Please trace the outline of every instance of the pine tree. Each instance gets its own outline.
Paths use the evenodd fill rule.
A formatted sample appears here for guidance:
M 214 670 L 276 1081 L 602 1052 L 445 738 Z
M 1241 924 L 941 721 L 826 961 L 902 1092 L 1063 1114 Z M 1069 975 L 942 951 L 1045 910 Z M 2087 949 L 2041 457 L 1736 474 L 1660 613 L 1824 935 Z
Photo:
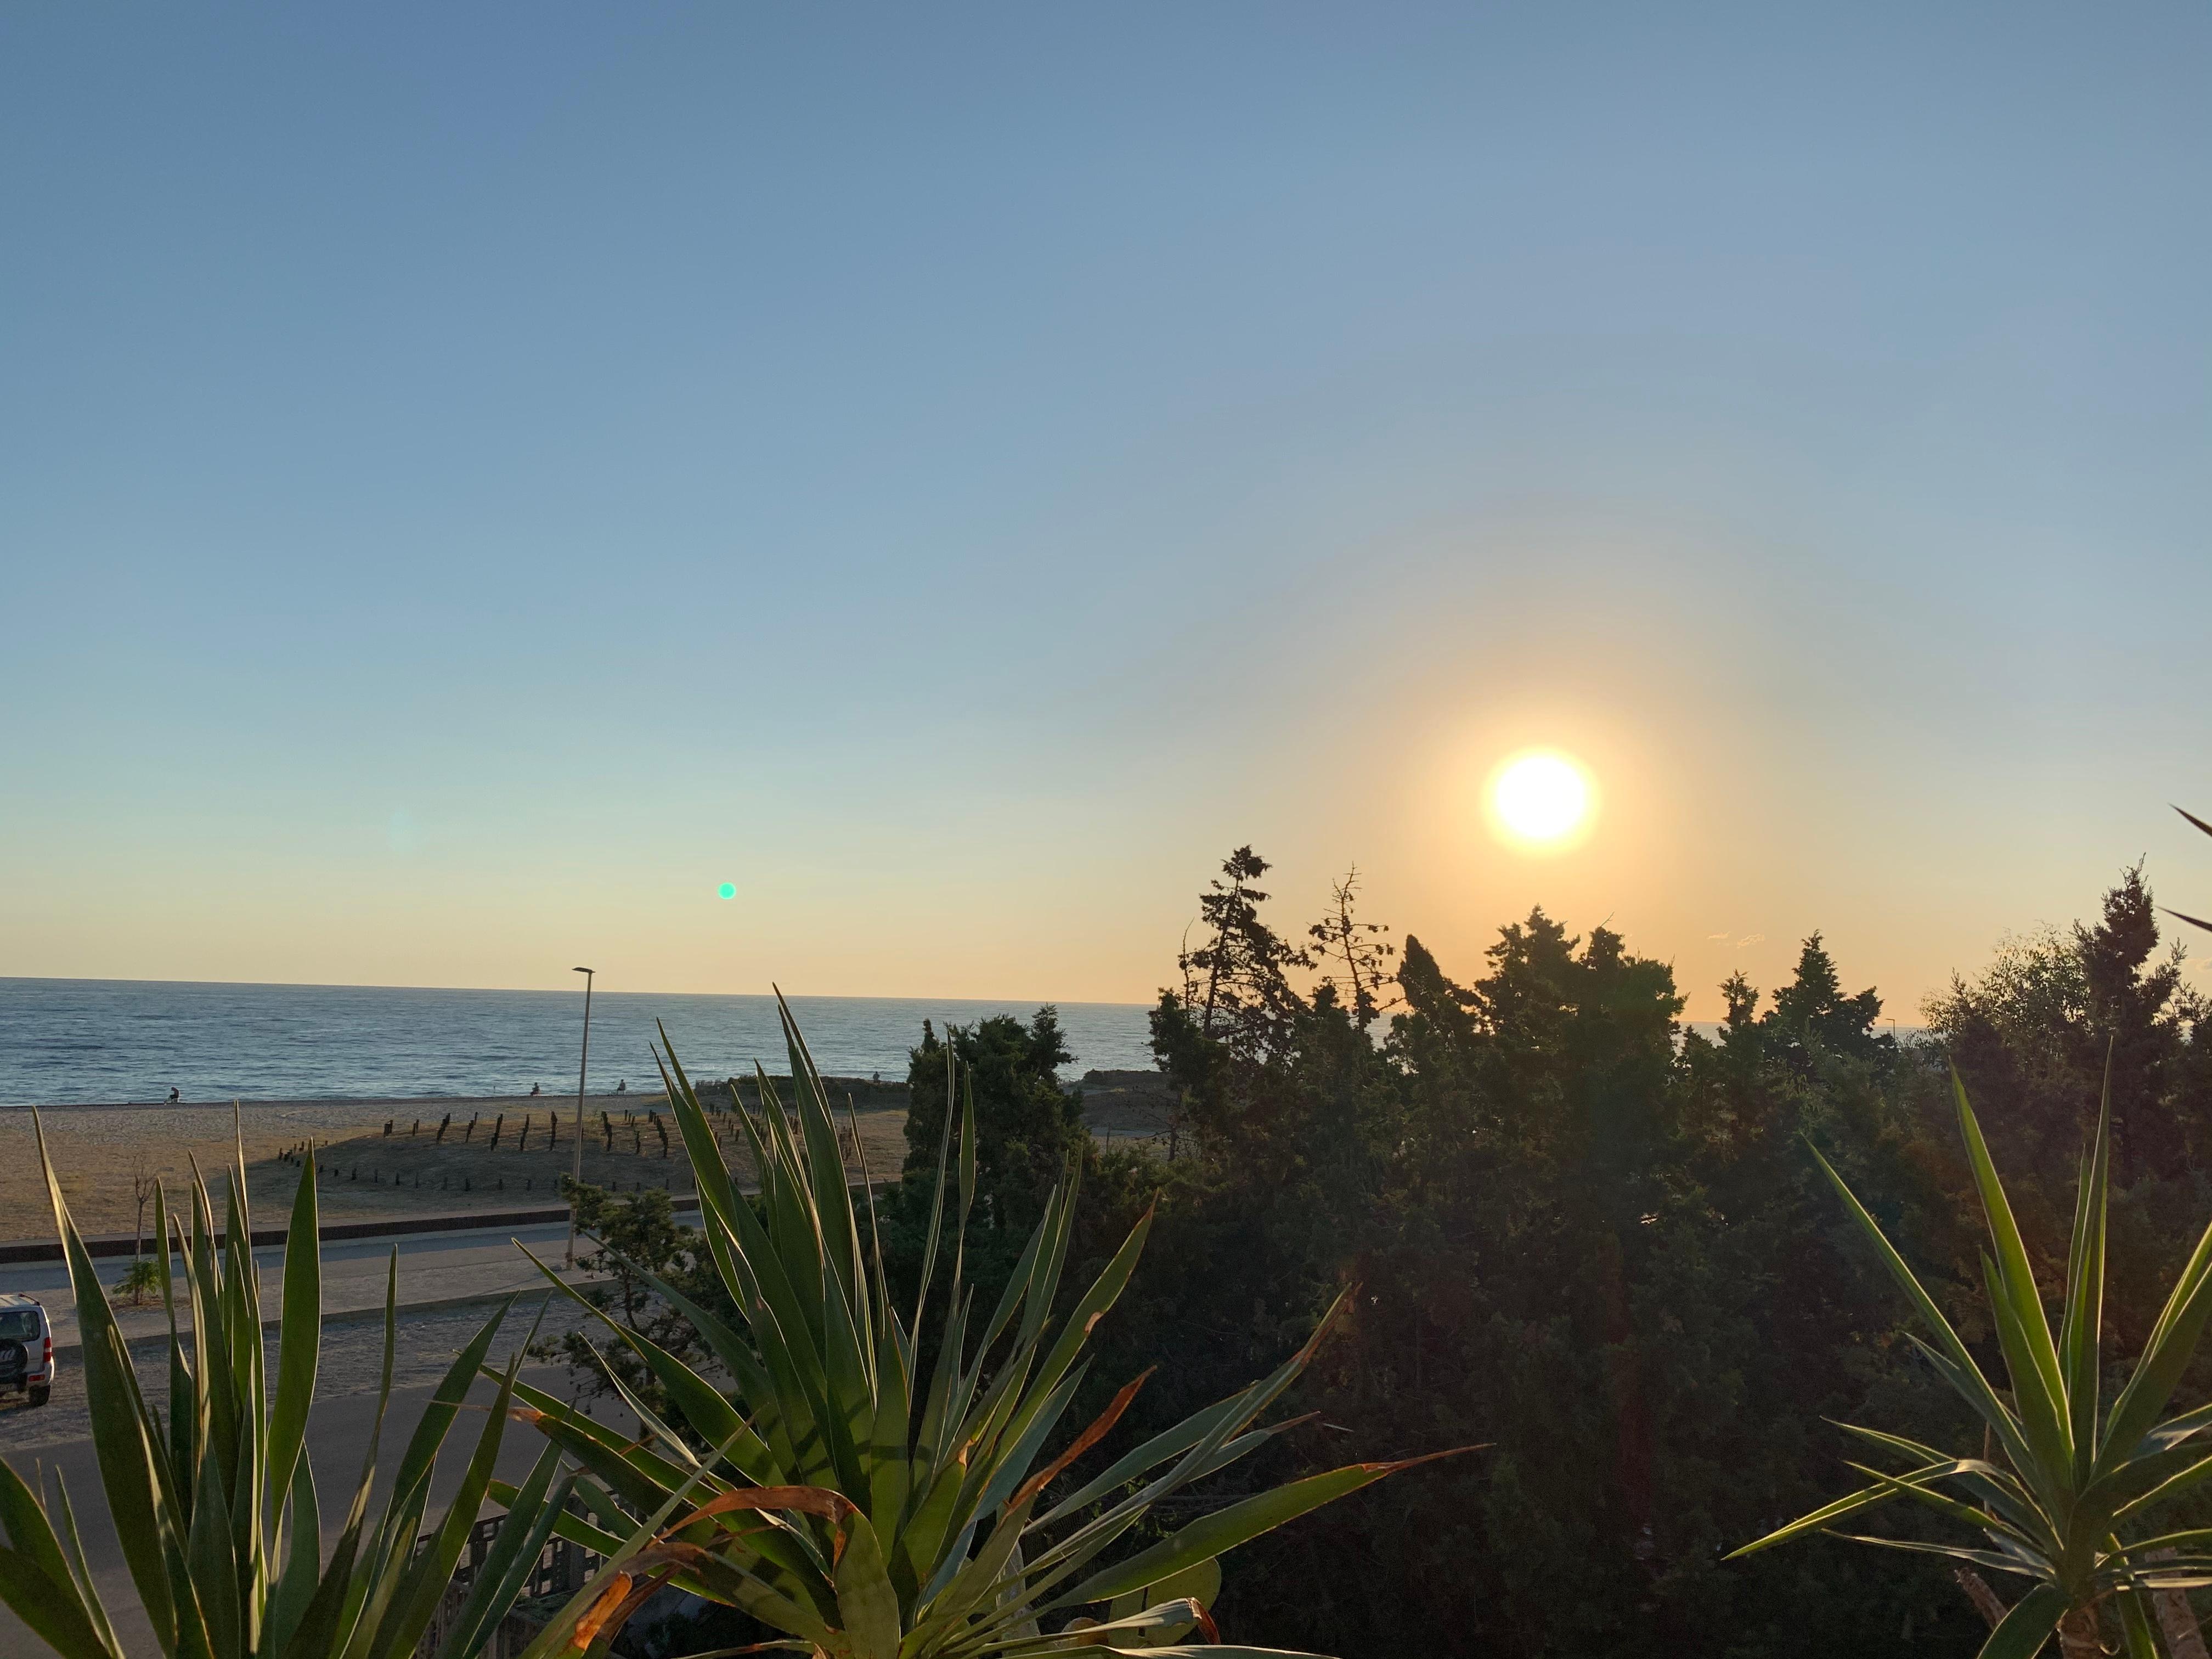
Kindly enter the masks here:
M 2160 941 L 2154 905 L 2137 862 L 2103 898 L 2101 920 L 2094 928 L 2076 923 L 2074 933 L 2086 998 L 2085 1019 L 2079 1027 L 2075 1063 L 2086 1075 L 2094 1075 L 2109 1055 L 2113 1113 L 2112 1143 L 2115 1176 L 2124 1184 L 2146 1168 L 2172 1166 L 2180 1157 L 2180 1126 L 2172 1122 L 2167 1100 L 2167 1072 L 2181 1052 L 2184 1036 L 2175 999 L 2181 989 L 2179 955 L 2152 964 Z
M 1388 964 L 1396 948 L 1387 940 L 1388 927 L 1355 919 L 1358 872 L 1355 865 L 1342 881 L 1333 884 L 1329 913 L 1309 928 L 1309 936 L 1316 941 L 1311 954 L 1328 968 L 1321 983 L 1350 1014 L 1356 1026 L 1364 1031 L 1399 1000 L 1389 992 L 1395 982 Z M 1340 963 L 1345 975 L 1341 985 L 1334 977 Z
M 1224 879 L 1215 879 L 1200 900 L 1200 921 L 1208 935 L 1197 949 L 1184 951 L 1178 962 L 1183 982 L 1182 1001 L 1196 1018 L 1200 1035 L 1245 1059 L 1279 1058 L 1304 1004 L 1289 982 L 1288 969 L 1310 966 L 1310 954 L 1282 940 L 1261 918 L 1259 910 L 1270 896 L 1251 885 L 1271 867 L 1249 845 L 1237 849 L 1222 864 Z
M 1819 932 L 1804 939 L 1794 981 L 1775 993 L 1774 1005 L 1765 1022 L 1769 1032 L 1808 1066 L 1820 1054 L 1871 1061 L 1887 1052 L 1892 1044 L 1872 1031 L 1883 1005 L 1872 988 L 1853 996 L 1844 994 L 1840 976 Z

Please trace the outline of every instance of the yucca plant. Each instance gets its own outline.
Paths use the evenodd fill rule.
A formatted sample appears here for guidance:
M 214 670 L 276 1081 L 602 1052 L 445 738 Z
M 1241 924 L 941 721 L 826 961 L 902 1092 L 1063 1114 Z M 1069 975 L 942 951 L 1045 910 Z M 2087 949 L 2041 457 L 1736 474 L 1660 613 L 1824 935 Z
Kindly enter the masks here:
M 321 1280 L 315 1186 L 309 1159 L 293 1201 L 284 1258 L 277 1371 L 270 1390 L 242 1146 L 230 1174 L 220 1245 L 208 1186 L 195 1167 L 188 1218 L 175 1217 L 173 1247 L 184 1263 L 181 1282 L 171 1266 L 172 1219 L 159 1188 L 154 1200 L 161 1298 L 169 1318 L 167 1417 L 143 1396 L 117 1319 L 55 1178 L 40 1129 L 40 1151 L 79 1313 L 83 1384 L 108 1510 L 155 1644 L 169 1659 L 398 1659 L 412 1653 L 440 1607 L 492 1475 L 521 1354 L 518 1349 L 450 1509 L 419 1547 L 435 1459 L 513 1301 L 493 1316 L 453 1360 L 408 1443 L 380 1519 L 367 1516 L 396 1349 L 397 1252 L 387 1272 L 381 1386 L 367 1453 L 332 1550 L 322 1556 L 322 1517 L 304 1437 L 320 1357 Z M 0 1597 L 31 1631 L 66 1659 L 123 1659 L 124 1650 L 88 1571 L 74 1513 L 58 1474 L 35 1491 L 14 1468 L 0 1463 Z M 473 1655 L 510 1606 L 568 1493 L 555 1484 L 558 1452 L 547 1449 L 438 1650 L 442 1659 Z
M 977 1176 L 973 1097 L 962 1112 L 957 1158 L 947 1112 L 918 1294 L 909 1313 L 893 1304 L 871 1197 L 864 1238 L 825 1090 L 786 1008 L 795 1123 L 763 1073 L 757 1115 L 738 1109 L 759 1179 L 757 1207 L 738 1190 L 694 1088 L 672 1053 L 663 1072 L 699 1185 L 705 1243 L 743 1322 L 734 1328 L 650 1273 L 656 1289 L 689 1319 L 732 1384 L 732 1395 L 650 1340 L 616 1327 L 701 1439 L 688 1440 L 609 1373 L 645 1430 L 636 1441 L 526 1385 L 514 1389 L 531 1420 L 584 1468 L 575 1488 L 589 1515 L 560 1519 L 564 1535 L 605 1554 L 607 1562 L 528 1650 L 529 1659 L 605 1649 L 623 1621 L 658 1589 L 672 1583 L 741 1609 L 789 1638 L 778 1644 L 832 1659 L 1012 1659 L 1074 1652 L 1252 1655 L 1263 1650 L 1180 1643 L 1206 1632 L 1223 1552 L 1408 1465 L 1355 1464 L 1241 1498 L 1109 1562 L 1164 1499 L 1254 1451 L 1291 1424 L 1257 1424 L 1308 1364 L 1328 1323 L 1271 1375 L 1133 1449 L 1064 1495 L 1052 1485 L 1110 1431 L 1145 1380 L 1129 1381 L 1096 1420 L 1048 1453 L 1087 1373 L 1086 1340 L 1130 1281 L 1152 1222 L 1149 1212 L 1064 1318 L 1054 1306 L 1076 1213 L 1073 1182 L 1055 1190 L 1003 1294 L 982 1323 L 962 1261 Z M 938 1350 L 926 1376 L 920 1340 L 949 1222 L 951 1262 Z
M 2092 1145 L 2081 1166 L 2058 1331 L 2054 1337 L 2021 1235 L 1965 1090 L 1953 1076 L 1961 1136 L 1991 1237 L 1982 1262 L 1990 1320 L 2002 1354 L 2005 1387 L 1992 1380 L 1869 1212 L 1825 1158 L 1814 1155 L 1912 1306 L 1923 1334 L 1912 1340 L 1937 1374 L 1972 1407 L 1985 1429 L 1984 1455 L 1958 1457 L 1893 1433 L 1844 1425 L 1845 1431 L 1903 1466 L 1891 1472 L 1851 1464 L 1873 1483 L 1734 1553 L 1740 1557 L 1817 1531 L 1893 1498 L 1912 1500 L 1982 1535 L 1974 1545 L 1857 1536 L 1856 1541 L 1938 1554 L 1975 1573 L 1985 1570 L 2026 1585 L 1981 1648 L 1982 1659 L 2027 1659 L 2057 1632 L 2066 1659 L 2087 1659 L 2100 1652 L 2100 1608 L 2111 1606 L 2131 1659 L 2202 1646 L 2185 1592 L 2212 1583 L 2212 1528 L 2155 1531 L 2153 1513 L 2212 1477 L 2212 1405 L 2168 1413 L 2212 1312 L 2212 1227 L 2198 1241 L 2124 1386 L 2105 1401 L 2102 1339 L 2110 1117 L 2109 1087 Z

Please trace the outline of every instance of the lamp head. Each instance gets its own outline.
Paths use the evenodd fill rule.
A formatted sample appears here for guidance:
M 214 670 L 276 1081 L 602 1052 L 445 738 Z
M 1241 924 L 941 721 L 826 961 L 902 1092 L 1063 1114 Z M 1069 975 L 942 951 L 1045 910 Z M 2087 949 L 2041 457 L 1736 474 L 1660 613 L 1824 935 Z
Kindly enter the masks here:
M 588 975 L 592 975 L 596 971 L 592 969 L 583 967 L 577 967 L 571 970 Z

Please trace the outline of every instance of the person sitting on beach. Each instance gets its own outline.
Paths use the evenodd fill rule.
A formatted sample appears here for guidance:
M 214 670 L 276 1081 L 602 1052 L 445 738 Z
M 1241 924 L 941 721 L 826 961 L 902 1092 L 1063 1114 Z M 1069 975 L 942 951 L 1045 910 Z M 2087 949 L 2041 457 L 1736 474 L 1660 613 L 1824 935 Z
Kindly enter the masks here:
M 168 1103 L 179 1103 L 180 1100 L 180 1091 L 176 1086 L 173 1085 L 168 1093 L 167 1098 Z
M 626 1093 L 627 1090 L 626 1079 L 618 1080 L 617 1087 L 615 1092 L 619 1095 Z
M 538 1097 L 542 1091 L 539 1085 L 534 1083 L 530 1091 L 530 1097 Z

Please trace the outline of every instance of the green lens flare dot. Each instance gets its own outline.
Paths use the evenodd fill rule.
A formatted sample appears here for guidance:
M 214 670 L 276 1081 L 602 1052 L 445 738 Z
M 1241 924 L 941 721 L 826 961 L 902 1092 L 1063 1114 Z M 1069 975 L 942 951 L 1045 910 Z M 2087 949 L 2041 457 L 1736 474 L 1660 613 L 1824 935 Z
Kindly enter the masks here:
M 716 890 L 718 897 L 724 900 L 730 900 L 734 898 L 737 890 L 734 884 L 726 881 L 720 884 Z

